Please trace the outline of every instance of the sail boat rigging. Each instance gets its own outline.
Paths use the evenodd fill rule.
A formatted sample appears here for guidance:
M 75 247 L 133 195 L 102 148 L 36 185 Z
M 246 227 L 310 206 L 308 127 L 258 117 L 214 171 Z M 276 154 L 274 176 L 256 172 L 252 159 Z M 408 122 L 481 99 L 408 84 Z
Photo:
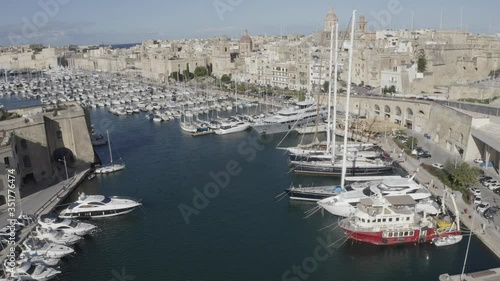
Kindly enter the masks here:
M 125 168 L 125 164 L 123 163 L 117 164 L 119 163 L 113 163 L 113 157 L 112 153 L 111 144 L 109 136 L 109 132 L 108 130 L 106 131 L 108 140 L 108 145 L 110 156 L 110 163 L 106 165 L 100 167 L 95 170 L 95 173 L 100 174 L 105 174 L 115 172 L 121 170 L 123 170 Z

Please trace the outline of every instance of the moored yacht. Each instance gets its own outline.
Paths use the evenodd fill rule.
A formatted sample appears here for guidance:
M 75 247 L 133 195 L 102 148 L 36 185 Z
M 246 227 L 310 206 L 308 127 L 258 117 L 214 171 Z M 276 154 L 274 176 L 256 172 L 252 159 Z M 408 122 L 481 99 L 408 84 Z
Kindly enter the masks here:
M 42 215 L 38 220 L 38 222 L 42 228 L 49 229 L 59 230 L 63 232 L 77 235 L 81 236 L 89 234 L 97 227 L 88 223 L 74 221 L 70 219 L 63 219 L 57 216 L 49 214 L 50 215 Z
M 8 280 L 31 280 L 44 281 L 51 280 L 62 272 L 49 267 L 38 264 L 33 264 L 29 262 L 23 262 L 22 264 L 15 268 L 10 271 Z
M 461 241 L 461 236 L 459 216 L 454 219 L 450 216 L 427 216 L 424 212 L 422 216 L 415 211 L 416 202 L 408 195 L 398 196 L 384 196 L 380 195 L 362 199 L 359 203 L 355 213 L 351 217 L 340 220 L 339 225 L 343 230 L 349 239 L 377 245 L 390 245 L 408 243 L 424 243 L 433 241 L 437 242 L 443 240 L 443 245 L 448 240 L 453 240 L 450 242 Z M 454 198 L 451 196 L 456 213 L 459 214 Z M 440 239 L 447 237 L 457 237 L 448 239 Z
M 113 196 L 111 197 L 99 195 L 87 195 L 83 193 L 79 196 L 77 201 L 71 204 L 58 215 L 62 218 L 98 218 L 122 215 L 132 212 L 135 208 L 142 205 L 141 203 L 131 199 Z
M 48 242 L 35 238 L 27 238 L 22 244 L 23 248 L 23 252 L 27 253 L 28 255 L 37 254 L 50 258 L 61 258 L 75 252 L 72 248 L 66 246 Z
M 339 176 L 342 174 L 343 166 L 342 160 L 337 160 L 333 163 L 329 161 L 290 161 L 293 167 L 293 171 L 297 174 L 304 174 L 326 176 Z M 351 176 L 360 175 L 371 175 L 382 174 L 392 170 L 392 162 L 386 161 L 379 159 L 372 160 L 361 157 L 350 157 L 347 162 L 347 167 L 346 174 Z
M 371 182 L 361 183 L 367 187 L 363 188 L 357 188 L 348 192 L 344 192 L 334 196 L 326 198 L 317 202 L 320 206 L 330 213 L 337 216 L 347 217 L 348 216 L 356 211 L 356 205 L 364 198 L 369 198 L 376 195 L 388 196 L 409 195 L 414 200 L 420 200 L 428 198 L 432 195 L 428 189 L 414 181 L 413 176 L 410 178 L 401 177 L 397 178 L 389 178 L 381 180 L 369 181 Z
M 288 132 L 293 129 L 297 129 L 298 127 L 314 121 L 318 118 L 318 111 L 320 116 L 325 115 L 327 111 L 326 107 L 320 107 L 319 110 L 313 98 L 307 96 L 305 101 L 299 102 L 294 106 L 289 108 L 283 109 L 271 116 L 262 119 L 251 126 L 258 134 L 265 135 Z

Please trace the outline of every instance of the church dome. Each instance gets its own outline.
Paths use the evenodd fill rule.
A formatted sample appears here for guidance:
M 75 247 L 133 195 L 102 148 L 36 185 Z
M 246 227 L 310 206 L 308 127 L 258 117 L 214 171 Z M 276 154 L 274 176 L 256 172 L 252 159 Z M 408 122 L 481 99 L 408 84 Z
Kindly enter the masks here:
M 246 29 L 244 32 L 244 35 L 241 37 L 239 42 L 242 43 L 252 43 L 252 39 L 251 38 L 248 34 L 248 32 Z
M 328 21 L 337 21 L 337 16 L 335 14 L 332 7 L 331 9 L 330 7 L 329 13 L 327 15 L 325 20 Z

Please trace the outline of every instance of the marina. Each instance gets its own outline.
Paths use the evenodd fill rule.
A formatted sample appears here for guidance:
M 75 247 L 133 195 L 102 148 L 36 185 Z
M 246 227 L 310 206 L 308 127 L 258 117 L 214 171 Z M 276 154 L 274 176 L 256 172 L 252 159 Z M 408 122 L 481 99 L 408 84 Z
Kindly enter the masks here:
M 224 237 L 224 243 L 208 243 L 208 239 L 195 243 L 199 250 L 190 250 L 189 260 L 197 260 L 192 255 L 199 255 L 206 250 L 227 252 L 231 247 L 243 247 L 233 237 L 242 237 L 242 233 L 223 227 L 224 220 L 217 221 L 213 224 L 205 220 L 229 207 L 226 202 L 245 202 L 245 210 L 237 216 L 247 216 L 251 210 L 261 209 L 258 213 L 276 212 L 272 224 L 256 218 L 258 223 L 269 227 L 267 231 L 245 228 L 246 235 L 257 235 L 263 239 L 244 247 L 251 253 L 250 248 L 266 246 L 277 249 L 301 237 L 318 237 L 332 242 L 342 238 L 344 234 L 338 229 L 316 232 L 338 221 L 335 217 L 310 216 L 306 221 L 309 226 L 304 228 L 303 216 L 313 205 L 291 201 L 287 203 L 272 200 L 274 195 L 282 192 L 282 187 L 289 185 L 290 181 L 307 183 L 339 185 L 339 181 L 334 179 L 311 178 L 287 174 L 288 168 L 287 156 L 276 147 L 282 138 L 267 136 L 259 142 L 265 149 L 256 151 L 256 158 L 248 161 L 246 153 L 235 158 L 242 167 L 242 178 L 238 177 L 214 200 L 213 204 L 198 215 L 189 217 L 190 223 L 185 226 L 185 218 L 179 213 L 178 202 L 191 203 L 193 191 L 182 186 L 199 186 L 200 182 L 210 182 L 211 167 L 199 164 L 208 161 L 217 167 L 234 158 L 234 153 L 240 145 L 254 138 L 256 132 L 248 131 L 230 138 L 210 134 L 199 138 L 194 138 L 182 132 L 179 121 L 164 123 L 147 122 L 140 114 L 123 117 L 111 114 L 104 108 L 89 109 L 96 131 L 105 131 L 111 128 L 112 146 L 117 147 L 122 157 L 127 163 L 127 169 L 116 174 L 98 175 L 93 179 L 82 183 L 77 189 L 77 193 L 102 194 L 123 194 L 142 199 L 146 213 L 136 212 L 126 216 L 113 219 L 113 227 L 105 221 L 96 221 L 99 231 L 91 235 L 97 240 L 89 245 L 86 238 L 83 254 L 79 241 L 77 251 L 78 269 L 73 261 L 62 262 L 60 278 L 75 280 L 88 280 L 81 277 L 85 266 L 92 266 L 93 262 L 85 254 L 110 245 L 123 245 L 136 239 L 133 229 L 145 223 L 151 228 L 158 227 L 158 221 L 165 220 L 171 225 L 176 225 L 180 228 L 168 235 L 178 240 L 180 235 L 188 239 L 203 230 L 223 228 L 223 232 L 215 232 Z M 412 263 L 422 260 L 435 271 L 427 271 L 427 278 L 420 275 L 414 280 L 434 278 L 443 272 L 443 267 L 450 272 L 458 271 L 464 254 L 457 254 L 456 260 L 450 260 L 448 254 L 441 252 L 433 245 L 421 246 L 411 250 L 406 247 L 372 251 L 367 258 L 364 248 L 371 246 L 349 243 L 341 245 L 342 251 L 332 256 L 330 262 L 348 267 L 355 265 L 341 257 L 340 253 L 350 256 L 356 260 L 368 260 L 373 264 L 360 274 L 360 279 L 385 280 L 385 274 L 373 275 L 373 271 L 397 256 Z M 149 274 L 137 267 L 145 261 L 154 264 L 158 256 L 151 246 L 139 248 L 130 253 L 118 252 L 118 247 L 106 254 L 99 262 L 106 265 L 92 273 L 93 278 L 112 278 L 111 271 L 125 267 L 131 275 Z M 276 270 L 276 264 L 284 270 L 299 261 L 298 257 L 313 249 L 315 240 L 311 239 L 311 243 L 303 243 L 291 257 L 279 256 L 278 261 L 271 266 L 260 262 L 270 279 L 279 279 L 282 273 Z M 183 278 L 186 274 L 179 260 L 166 256 L 171 265 L 173 278 Z M 104 164 L 109 161 L 109 146 L 94 146 Z M 349 279 L 348 274 L 321 267 L 317 276 L 328 276 L 332 274 Z M 167 252 L 180 253 L 186 243 L 178 246 L 165 244 L 161 248 Z M 255 262 L 255 253 L 239 257 L 234 265 L 247 262 Z M 299 139 L 290 136 L 279 146 L 292 147 L 298 144 Z M 193 154 L 187 159 L 180 150 L 189 151 L 196 148 L 206 152 L 200 155 Z M 251 271 L 241 271 L 234 267 L 230 276 L 252 276 Z M 467 267 L 482 269 L 485 263 L 471 259 Z M 212 270 L 189 273 L 192 278 L 200 278 Z M 482 248 L 476 237 L 472 237 L 472 247 L 477 250 Z M 149 232 L 148 239 L 159 239 L 160 232 Z M 466 245 L 460 242 L 453 251 L 464 252 Z M 285 218 L 296 221 L 293 225 L 278 223 Z M 118 232 L 123 240 L 111 242 L 113 235 Z M 254 179 L 254 173 L 268 175 L 265 179 Z M 171 183 L 168 188 L 161 187 L 166 176 Z M 262 197 L 266 198 L 263 211 L 261 205 L 256 205 Z M 78 196 L 76 191 L 68 200 L 75 202 Z M 479 254 L 483 257 L 490 253 L 484 248 Z M 174 165 L 182 159 L 187 164 L 180 166 Z M 440 266 L 432 267 L 430 260 L 435 260 Z M 396 278 L 410 278 L 401 272 Z M 282 239 L 282 230 L 291 235 Z M 221 159 L 221 146 L 227 150 Z M 272 182 L 265 180 L 271 176 L 276 179 Z M 162 160 L 168 156 L 170 165 Z M 165 176 L 150 178 L 155 174 L 161 174 Z M 401 270 L 407 266 L 399 261 Z M 211 159 L 218 154 L 216 164 Z M 243 198 L 253 198 L 256 202 L 249 201 Z M 384 256 L 384 261 L 374 262 Z M 257 170 L 252 163 L 259 163 Z M 127 134 L 131 130 L 137 134 Z M 255 185 L 265 187 L 255 189 Z M 447 264 L 443 264 L 443 260 L 449 260 Z M 362 178 L 351 179 L 355 182 Z M 180 266 L 181 270 L 172 270 Z M 490 266 L 497 266 L 493 261 Z M 198 176 L 188 177 L 194 173 Z M 111 261 L 107 256 L 116 259 Z
M 322 27 L 307 35 L 293 34 L 307 16 L 294 18 L 298 26 L 280 27 L 280 36 L 251 34 L 245 29 L 239 39 L 220 34 L 204 39 L 205 34 L 234 32 L 245 17 L 226 11 L 244 11 L 250 15 L 253 2 L 240 7 L 239 3 L 211 3 L 220 20 L 233 24 L 214 27 L 210 21 L 201 24 L 194 39 L 164 40 L 153 37 L 172 36 L 168 22 L 183 20 L 189 10 L 189 23 L 178 31 L 188 37 L 191 23 L 209 20 L 210 11 L 199 2 L 194 10 L 182 3 L 154 3 L 155 9 L 128 2 L 126 6 L 100 3 L 97 15 L 94 0 L 88 3 L 51 1 L 38 4 L 43 10 L 33 15 L 36 36 L 25 35 L 30 18 L 23 15 L 23 26 L 18 28 L 9 16 L 3 21 L 11 44 L 0 49 L 0 281 L 97 280 L 124 281 L 147 280 L 355 280 L 386 281 L 390 280 L 493 281 L 500 277 L 500 156 L 499 79 L 500 35 L 492 32 L 492 22 L 486 35 L 463 26 L 463 5 L 460 12 L 460 28 L 443 29 L 443 6 L 440 29 L 414 29 L 414 10 L 422 7 L 409 3 L 399 12 L 381 10 L 379 14 L 400 14 L 404 19 L 411 10 L 411 29 L 392 26 L 373 31 L 373 13 L 367 17 L 354 8 L 349 21 L 341 20 L 330 7 Z M 120 37 L 144 40 L 135 44 L 105 45 Z M 299 3 L 292 3 L 291 10 L 272 17 L 282 25 Z M 141 26 L 120 25 L 120 18 L 142 18 Z M 106 38 L 98 45 L 76 45 L 72 44 Z M 281 10 L 282 4 L 268 2 L 268 11 Z M 81 17 L 93 23 L 92 30 L 80 26 Z M 47 13 L 51 20 L 49 26 L 36 20 Z M 104 32 L 100 11 L 110 15 Z M 12 2 L 12 16 L 25 7 Z M 265 25 L 266 12 L 257 16 Z M 148 10 L 147 21 L 139 15 Z M 122 14 L 115 19 L 111 10 Z

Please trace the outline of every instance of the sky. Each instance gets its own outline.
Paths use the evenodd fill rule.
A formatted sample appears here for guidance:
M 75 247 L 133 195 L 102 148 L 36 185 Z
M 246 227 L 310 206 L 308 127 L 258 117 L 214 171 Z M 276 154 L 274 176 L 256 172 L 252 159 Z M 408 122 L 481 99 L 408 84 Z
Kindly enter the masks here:
M 442 12 L 442 29 L 459 29 L 463 10 L 462 27 L 473 33 L 500 33 L 500 23 L 497 14 L 500 9 L 500 1 L 496 0 L 351 0 L 336 1 L 315 0 L 155 0 L 2 0 L 0 4 L 0 46 L 37 43 L 56 45 L 79 44 L 77 45 L 135 43 L 150 39 L 164 39 L 204 38 L 220 35 L 238 38 L 242 35 L 244 29 L 248 29 L 250 35 L 308 34 L 323 28 L 325 16 L 332 6 L 342 26 L 347 26 L 354 8 L 357 12 L 357 17 L 364 14 L 368 21 L 370 29 L 393 28 L 411 28 L 413 19 L 413 28 L 429 28 L 440 29 Z

